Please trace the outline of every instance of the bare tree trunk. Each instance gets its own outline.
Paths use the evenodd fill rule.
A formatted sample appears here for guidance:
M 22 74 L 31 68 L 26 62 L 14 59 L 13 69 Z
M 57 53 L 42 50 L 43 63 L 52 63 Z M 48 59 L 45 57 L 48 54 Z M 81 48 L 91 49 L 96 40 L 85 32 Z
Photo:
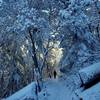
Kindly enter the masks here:
M 37 32 L 37 28 L 33 28 L 35 27 L 29 29 L 29 33 L 32 44 L 32 51 L 33 49 L 32 54 L 32 60 L 33 58 L 35 68 L 34 71 L 36 78 L 38 90 L 38 92 L 40 92 L 42 87 L 42 73 L 39 67 L 38 62 L 37 55 L 36 54 L 36 50 L 34 36 L 32 34 Z

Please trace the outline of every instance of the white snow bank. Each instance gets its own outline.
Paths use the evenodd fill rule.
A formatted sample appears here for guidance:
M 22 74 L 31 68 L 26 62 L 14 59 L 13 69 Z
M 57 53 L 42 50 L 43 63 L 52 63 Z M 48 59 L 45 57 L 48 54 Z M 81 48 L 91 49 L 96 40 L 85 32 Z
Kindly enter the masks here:
M 35 85 L 36 87 L 35 82 L 32 82 L 32 83 L 20 90 L 14 94 L 7 98 L 5 99 L 8 100 L 21 100 L 26 97 L 28 96 L 29 97 L 35 97 Z
M 83 100 L 100 100 L 100 81 L 99 83 L 92 87 L 86 90 L 80 94 L 80 98 Z
M 86 84 L 91 81 L 95 79 L 96 78 L 98 77 L 96 76 L 100 76 L 100 62 L 95 64 L 94 64 L 79 71 L 80 76 L 83 82 L 83 84 Z

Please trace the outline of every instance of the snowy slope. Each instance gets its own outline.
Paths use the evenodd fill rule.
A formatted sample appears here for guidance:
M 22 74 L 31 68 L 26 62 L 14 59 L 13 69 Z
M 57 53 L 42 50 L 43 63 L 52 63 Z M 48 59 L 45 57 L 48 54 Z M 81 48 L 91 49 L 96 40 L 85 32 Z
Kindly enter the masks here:
M 28 99 L 28 97 L 33 98 L 35 97 L 35 91 L 34 93 L 35 89 L 35 82 L 33 82 L 27 86 L 14 94 L 6 99 L 7 100 L 22 100 L 27 97 Z
M 96 63 L 83 69 L 79 71 L 80 76 L 83 82 L 83 84 L 86 84 L 97 77 L 99 77 L 100 75 L 100 62 Z
M 98 67 L 100 63 L 97 63 L 93 65 L 79 71 L 79 73 L 77 73 L 74 75 L 67 76 L 65 75 L 61 77 L 60 77 L 57 79 L 49 79 L 44 81 L 42 90 L 39 94 L 38 92 L 38 99 L 36 95 L 35 96 L 35 91 L 36 87 L 35 82 L 34 82 L 30 84 L 13 95 L 7 98 L 6 100 L 31 100 L 29 99 L 25 99 L 28 98 L 32 98 L 32 100 L 79 100 L 79 98 L 83 98 L 83 100 L 100 100 L 100 82 L 97 84 L 96 84 L 88 89 L 85 90 L 83 82 L 82 80 L 84 79 L 84 78 L 88 79 L 85 77 L 80 77 L 82 76 L 78 75 L 84 72 L 85 73 L 86 71 L 86 75 L 89 76 L 91 76 L 89 79 L 96 77 L 95 76 L 94 72 L 98 75 L 100 71 L 99 71 Z M 83 84 L 83 87 L 80 86 Z M 97 72 L 96 70 L 97 67 Z M 83 74 L 81 75 L 83 76 Z M 94 97 L 95 96 L 97 97 Z
M 100 81 L 99 83 L 90 88 L 86 90 L 80 94 L 80 98 L 82 98 L 84 100 L 100 100 Z
M 73 93 L 74 87 L 74 83 L 72 83 L 72 80 L 68 79 L 68 84 L 67 82 L 66 84 L 67 79 L 65 82 L 64 79 L 50 79 L 52 80 L 47 80 L 44 84 L 44 86 L 42 90 L 38 95 L 39 98 L 37 99 L 40 100 L 72 100 Z M 22 89 L 13 95 L 7 98 L 6 100 L 24 100 L 26 98 L 33 98 L 36 100 L 38 100 L 34 98 L 36 98 L 35 91 L 34 93 L 35 87 L 35 83 L 31 83 L 31 84 Z
M 79 88 L 81 87 L 76 86 L 79 84 L 77 83 L 76 85 L 75 80 L 75 76 L 71 76 L 71 77 L 59 79 L 55 79 L 47 80 L 44 84 L 44 86 L 42 90 L 38 95 L 38 100 L 79 100 L 79 98 L 83 98 L 83 100 L 100 100 L 100 99 L 93 99 L 94 97 L 92 96 L 99 96 L 97 97 L 95 98 L 100 98 L 99 95 L 100 95 L 100 83 L 99 83 L 91 88 L 87 90 L 83 91 L 84 90 Z M 29 100 L 33 99 L 31 100 L 37 100 L 36 97 L 34 90 L 35 90 L 35 83 L 31 83 L 31 84 L 27 86 L 18 92 L 6 99 L 7 100 Z M 76 92 L 75 94 L 76 91 L 78 95 L 79 93 L 79 96 L 75 96 Z M 26 99 L 27 97 L 28 99 Z M 28 98 L 32 98 L 30 99 Z M 91 97 L 92 99 L 90 99 Z

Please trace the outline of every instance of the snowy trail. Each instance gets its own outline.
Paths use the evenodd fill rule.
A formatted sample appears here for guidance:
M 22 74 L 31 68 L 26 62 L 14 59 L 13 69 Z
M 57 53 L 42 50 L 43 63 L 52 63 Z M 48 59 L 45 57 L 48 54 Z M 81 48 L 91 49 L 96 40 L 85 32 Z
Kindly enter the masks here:
M 67 80 L 63 79 L 63 80 L 59 78 L 57 79 L 51 79 L 47 80 L 44 82 L 44 86 L 41 92 L 38 94 L 38 100 L 73 100 L 71 98 L 73 93 L 74 85 L 72 81 L 72 78 L 71 80 Z M 35 98 L 36 96 L 34 90 L 35 92 L 35 83 L 33 82 L 27 86 L 14 94 L 11 96 L 5 99 L 8 100 L 24 100 L 24 98 L 33 98 L 36 100 Z
M 43 94 L 39 94 L 41 95 L 39 99 L 40 100 L 72 100 L 73 88 L 73 87 L 69 85 L 70 86 L 68 86 L 63 83 L 64 82 L 56 79 L 54 80 L 52 80 L 46 83 L 46 89 L 45 90 L 47 94 L 47 96 L 43 96 Z

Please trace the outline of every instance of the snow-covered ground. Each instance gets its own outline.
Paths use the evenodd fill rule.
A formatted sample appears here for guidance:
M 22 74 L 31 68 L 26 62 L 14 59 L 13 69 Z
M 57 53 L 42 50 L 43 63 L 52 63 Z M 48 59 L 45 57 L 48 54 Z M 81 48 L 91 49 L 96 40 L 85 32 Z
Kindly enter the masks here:
M 75 86 L 75 82 L 73 81 L 75 81 L 73 77 L 73 76 L 69 77 L 64 77 L 56 79 L 49 79 L 44 82 L 44 85 L 42 91 L 38 94 L 38 100 L 68 100 L 72 100 L 75 88 L 76 88 Z M 24 100 L 26 98 L 36 98 L 35 92 L 35 84 L 34 82 L 32 83 L 21 90 L 13 95 L 7 98 L 6 100 Z M 37 99 L 34 99 L 36 100 L 37 100 Z
M 79 98 L 84 98 L 81 100 L 100 100 L 100 83 L 99 83 L 91 88 L 84 91 L 81 88 L 77 89 L 77 87 L 72 79 L 72 78 L 70 79 L 65 79 L 67 80 L 61 79 L 53 79 L 49 80 L 44 83 L 44 86 L 42 90 L 38 95 L 38 99 L 37 99 L 34 91 L 35 85 L 36 84 L 32 83 L 18 92 L 11 96 L 6 99 L 7 100 L 79 100 Z M 75 92 L 79 93 L 77 94 L 79 95 L 74 95 L 76 94 Z
M 60 80 L 57 79 L 53 80 L 52 78 L 52 80 L 45 83 L 45 86 L 41 93 L 39 95 L 39 100 L 72 100 L 73 89 L 73 85 L 71 88 L 71 86 L 67 86 L 67 84 L 64 84 L 64 82 Z
M 84 100 L 100 100 L 100 82 L 98 83 L 89 89 L 86 90 L 80 94 L 80 98 L 82 98 Z
M 7 100 L 24 100 L 24 98 L 34 98 L 35 96 L 35 82 L 33 82 L 27 86 L 14 94 L 6 99 Z
M 93 79 L 97 73 L 97 75 L 100 74 L 100 73 L 99 69 L 97 72 L 96 69 L 94 68 L 99 68 L 100 63 L 97 63 L 95 64 L 84 69 L 73 75 L 68 76 L 64 75 L 65 76 L 60 77 L 57 79 L 48 79 L 44 81 L 42 90 L 39 94 L 38 92 L 38 97 L 35 93 L 36 86 L 35 82 L 34 82 L 30 84 L 13 95 L 5 99 L 8 100 L 82 100 L 80 99 L 85 100 L 100 100 L 100 81 L 96 84 L 87 89 L 86 90 L 84 86 L 82 86 L 82 84 L 85 85 L 83 81 L 81 80 L 84 80 L 82 76 L 82 79 L 80 73 L 81 71 L 82 73 L 86 70 L 87 73 L 85 74 L 91 76 L 91 74 L 92 72 L 94 76 Z M 95 70 L 96 72 L 95 72 L 96 74 L 94 74 L 94 72 Z M 86 78 L 88 78 L 87 76 Z
M 100 62 L 94 64 L 90 66 L 88 66 L 88 67 L 83 69 L 79 71 L 80 76 L 83 82 L 83 84 L 86 84 L 97 77 L 99 77 L 100 75 Z

